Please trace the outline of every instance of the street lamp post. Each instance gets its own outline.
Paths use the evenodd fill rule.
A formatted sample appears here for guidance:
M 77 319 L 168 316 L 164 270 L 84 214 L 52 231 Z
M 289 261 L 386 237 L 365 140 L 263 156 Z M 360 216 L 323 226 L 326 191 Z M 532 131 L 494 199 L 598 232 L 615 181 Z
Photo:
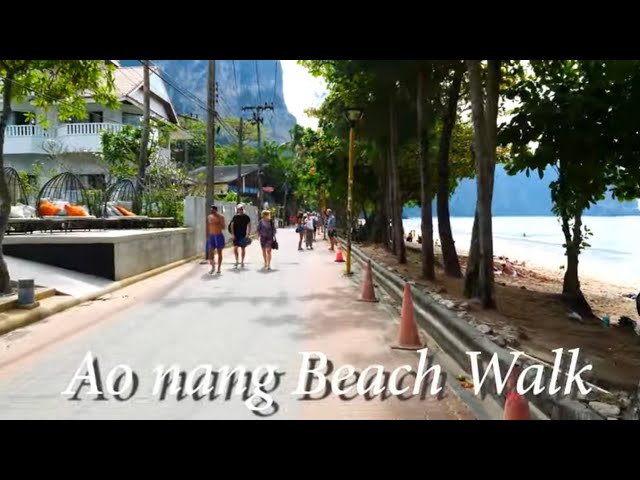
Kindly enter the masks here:
M 346 274 L 348 275 L 352 274 L 351 267 L 353 213 L 352 208 L 353 173 L 355 138 L 355 127 L 358 121 L 360 121 L 363 115 L 363 108 L 350 107 L 345 110 L 345 115 L 350 125 L 349 146 L 348 175 L 348 192 L 347 215 L 347 244 L 346 267 Z

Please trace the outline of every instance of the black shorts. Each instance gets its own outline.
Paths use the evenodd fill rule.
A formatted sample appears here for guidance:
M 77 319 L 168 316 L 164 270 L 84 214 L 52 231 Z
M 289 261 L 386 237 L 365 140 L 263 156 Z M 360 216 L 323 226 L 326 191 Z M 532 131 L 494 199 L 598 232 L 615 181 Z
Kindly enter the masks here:
M 336 232 L 335 229 L 329 229 L 327 233 L 329 237 L 333 237 L 336 236 Z
M 244 236 L 240 236 L 242 237 L 234 237 L 233 244 L 234 246 L 244 248 L 250 243 L 250 239 Z

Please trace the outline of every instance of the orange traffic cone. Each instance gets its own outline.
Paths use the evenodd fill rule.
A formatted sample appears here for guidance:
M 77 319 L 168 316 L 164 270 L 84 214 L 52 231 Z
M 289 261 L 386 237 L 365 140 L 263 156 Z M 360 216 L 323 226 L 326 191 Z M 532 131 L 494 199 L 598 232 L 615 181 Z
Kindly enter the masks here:
M 343 257 L 341 248 L 337 246 L 335 262 L 343 262 L 345 261 Z
M 399 332 L 399 339 L 397 344 L 391 347 L 395 349 L 412 350 L 419 350 L 425 347 L 420 337 L 414 315 L 414 310 L 411 292 L 409 284 L 405 281 L 402 309 Z
M 373 281 L 373 276 L 371 264 L 371 260 L 368 260 L 363 283 L 362 294 L 358 300 L 366 302 L 378 302 L 378 300 L 375 296 Z
M 530 420 L 530 412 L 527 400 L 521 395 L 515 391 L 513 389 L 507 393 L 505 404 L 503 420 Z

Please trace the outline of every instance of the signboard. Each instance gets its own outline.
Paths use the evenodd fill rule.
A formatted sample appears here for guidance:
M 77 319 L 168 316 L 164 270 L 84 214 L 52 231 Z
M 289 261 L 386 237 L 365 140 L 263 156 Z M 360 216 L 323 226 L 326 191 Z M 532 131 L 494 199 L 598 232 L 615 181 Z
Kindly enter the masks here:
M 257 192 L 257 188 L 253 187 L 249 187 L 245 186 L 244 191 L 245 194 L 256 194 Z M 230 191 L 236 192 L 237 194 L 238 190 L 238 187 L 234 185 L 232 185 L 228 187 Z

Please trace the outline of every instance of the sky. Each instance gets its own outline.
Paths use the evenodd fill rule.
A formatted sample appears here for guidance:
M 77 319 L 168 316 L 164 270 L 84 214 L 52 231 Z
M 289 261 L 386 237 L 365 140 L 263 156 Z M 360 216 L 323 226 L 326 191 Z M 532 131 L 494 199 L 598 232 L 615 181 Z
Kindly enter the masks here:
M 308 108 L 320 106 L 324 97 L 327 93 L 325 82 L 319 78 L 315 78 L 303 67 L 297 64 L 297 60 L 281 60 L 283 76 L 283 92 L 288 111 L 296 117 L 298 123 L 304 127 L 317 128 L 318 124 L 318 120 L 307 116 L 303 111 Z

